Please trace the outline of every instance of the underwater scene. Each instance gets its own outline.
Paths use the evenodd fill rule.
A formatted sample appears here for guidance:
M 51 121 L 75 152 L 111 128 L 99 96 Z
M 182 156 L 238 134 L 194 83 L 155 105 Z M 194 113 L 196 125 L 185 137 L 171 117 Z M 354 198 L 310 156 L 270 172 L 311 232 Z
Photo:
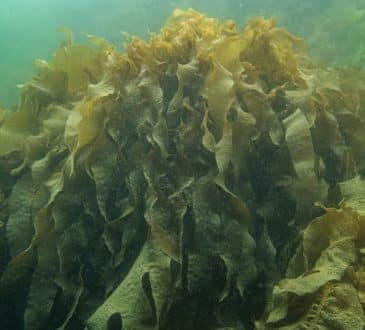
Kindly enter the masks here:
M 0 330 L 273 330 L 365 330 L 365 0 L 196 0 L 78 0 L 3 0 L 0 5 L 0 73 Z

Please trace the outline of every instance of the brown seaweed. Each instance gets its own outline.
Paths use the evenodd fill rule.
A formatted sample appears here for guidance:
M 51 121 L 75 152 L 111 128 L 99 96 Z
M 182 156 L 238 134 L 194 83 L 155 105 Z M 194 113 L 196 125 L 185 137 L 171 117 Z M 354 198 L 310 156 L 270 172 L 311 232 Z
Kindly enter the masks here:
M 257 327 L 290 329 L 314 323 L 319 326 L 361 329 L 364 323 L 364 273 L 361 256 L 364 246 L 363 192 L 364 146 L 364 78 L 361 74 L 316 67 L 306 56 L 303 41 L 276 25 L 274 19 L 253 18 L 242 32 L 230 21 L 222 23 L 192 10 L 175 10 L 163 29 L 147 41 L 132 37 L 123 54 L 102 38 L 89 36 L 91 45 L 74 44 L 69 32 L 49 63 L 43 62 L 34 78 L 22 87 L 22 97 L 16 112 L 0 110 L 0 221 L 0 253 L 5 256 L 0 273 L 0 300 L 19 305 L 24 316 L 23 329 L 59 328 L 77 329 L 85 325 L 90 329 L 103 329 L 115 321 L 127 329 L 237 329 Z M 25 283 L 25 293 L 19 299 L 14 279 Z M 345 305 L 333 315 L 334 306 L 340 301 Z M 357 292 L 359 299 L 350 304 L 349 297 Z M 335 208 L 342 197 L 346 201 Z

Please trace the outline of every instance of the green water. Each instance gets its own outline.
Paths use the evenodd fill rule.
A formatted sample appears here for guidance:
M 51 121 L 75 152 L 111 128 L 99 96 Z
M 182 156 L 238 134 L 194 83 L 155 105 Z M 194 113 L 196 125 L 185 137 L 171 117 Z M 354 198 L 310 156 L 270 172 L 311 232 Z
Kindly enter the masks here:
M 286 27 L 292 32 L 305 38 L 314 56 L 332 64 L 349 64 L 361 67 L 364 60 L 365 41 L 365 14 L 363 2 L 358 0 L 343 1 L 335 0 L 304 1 L 292 0 L 185 0 L 137 0 L 133 1 L 121 0 L 80 0 L 76 1 L 66 0 L 61 1 L 51 0 L 2 0 L 0 7 L 0 29 L 1 33 L 0 52 L 0 103 L 8 107 L 15 105 L 18 95 L 17 85 L 26 81 L 32 76 L 32 63 L 36 58 L 50 59 L 54 50 L 62 39 L 62 35 L 56 32 L 59 27 L 66 26 L 72 29 L 78 41 L 87 33 L 99 35 L 121 46 L 124 39 L 122 31 L 146 38 L 151 31 L 158 31 L 175 7 L 192 8 L 205 13 L 209 16 L 223 19 L 232 18 L 241 26 L 249 17 L 260 15 L 277 17 L 280 24 Z

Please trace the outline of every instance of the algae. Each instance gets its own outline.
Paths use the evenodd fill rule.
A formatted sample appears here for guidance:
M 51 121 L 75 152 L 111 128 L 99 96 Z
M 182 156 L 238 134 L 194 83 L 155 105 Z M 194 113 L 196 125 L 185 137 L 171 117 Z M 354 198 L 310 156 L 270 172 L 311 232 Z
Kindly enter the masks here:
M 231 20 L 223 23 L 192 10 L 175 10 L 163 29 L 146 41 L 132 37 L 123 54 L 102 38 L 90 36 L 90 45 L 75 45 L 67 30 L 66 38 L 49 63 L 43 62 L 36 76 L 24 86 L 17 111 L 0 111 L 0 221 L 1 255 L 6 257 L 0 275 L 0 305 L 17 306 L 22 317 L 15 327 L 27 329 L 105 329 L 115 323 L 126 329 L 206 329 L 298 328 L 315 324 L 320 328 L 362 329 L 364 322 L 364 278 L 363 251 L 365 227 L 363 218 L 364 128 L 364 76 L 360 73 L 318 67 L 307 57 L 303 40 L 278 27 L 273 19 L 253 18 L 241 32 Z M 0 315 L 9 325 L 14 315 Z M 21 296 L 15 281 L 24 283 Z

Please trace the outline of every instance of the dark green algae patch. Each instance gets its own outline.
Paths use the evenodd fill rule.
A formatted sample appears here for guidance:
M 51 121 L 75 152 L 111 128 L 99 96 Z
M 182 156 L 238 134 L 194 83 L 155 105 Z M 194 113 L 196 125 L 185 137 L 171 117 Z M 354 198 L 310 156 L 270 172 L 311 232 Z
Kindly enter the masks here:
M 364 257 L 365 237 L 364 171 L 365 131 L 364 117 L 365 87 L 363 73 L 323 68 L 313 63 L 306 55 L 303 41 L 277 26 L 274 20 L 255 18 L 240 32 L 232 21 L 222 23 L 192 10 L 176 10 L 159 34 L 153 34 L 148 42 L 132 37 L 123 54 L 102 38 L 90 36 L 90 45 L 75 44 L 66 38 L 50 62 L 38 62 L 38 73 L 24 86 L 17 111 L 0 110 L 0 315 L 3 329 L 270 329 L 327 328 L 362 329 L 364 325 L 365 281 Z

